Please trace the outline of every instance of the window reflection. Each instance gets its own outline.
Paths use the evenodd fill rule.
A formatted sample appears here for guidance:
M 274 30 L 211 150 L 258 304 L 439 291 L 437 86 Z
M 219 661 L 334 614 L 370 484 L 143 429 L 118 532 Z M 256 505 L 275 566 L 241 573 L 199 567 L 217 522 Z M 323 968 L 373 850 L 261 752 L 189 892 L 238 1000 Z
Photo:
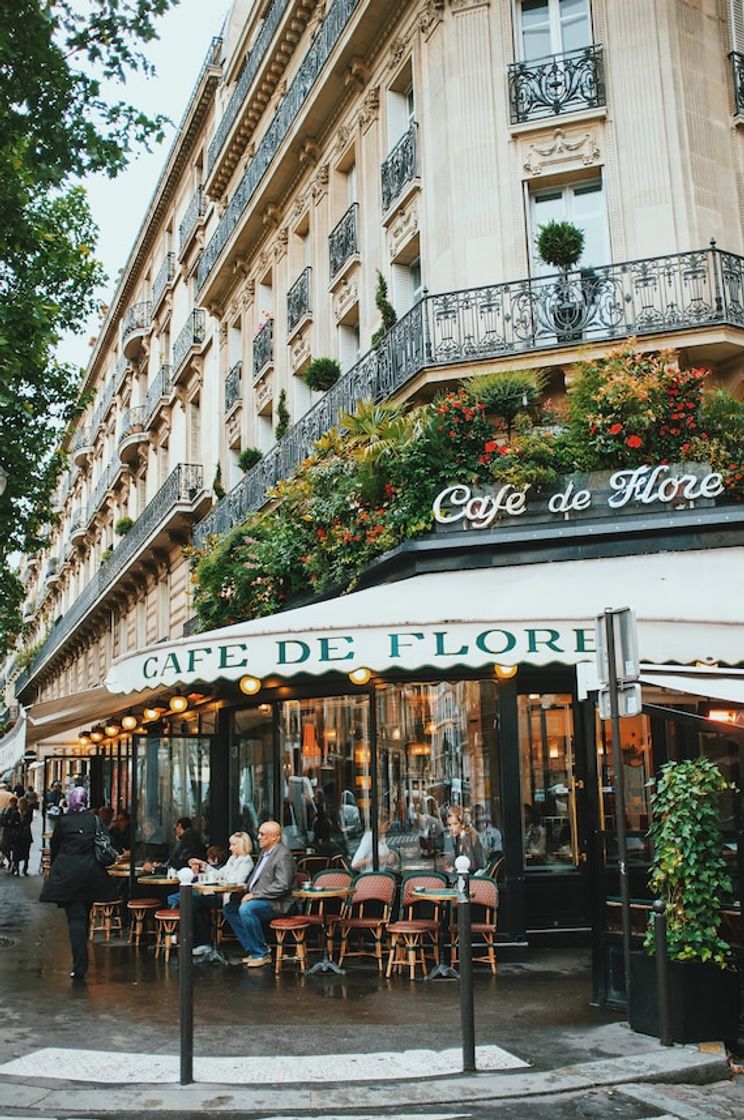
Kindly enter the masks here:
M 273 708 L 267 704 L 254 709 L 234 712 L 231 752 L 231 830 L 236 831 L 245 831 L 251 836 L 256 851 L 258 824 L 273 817 L 274 793 L 273 736 Z
M 173 736 L 143 740 L 137 761 L 138 806 L 136 828 L 137 854 L 153 859 L 166 859 L 173 843 L 175 823 L 179 817 L 190 817 L 195 829 L 207 843 L 209 839 L 209 793 L 210 755 L 208 739 Z
M 578 864 L 578 852 L 574 782 L 573 726 L 572 700 L 570 695 L 544 694 L 531 694 L 518 696 L 518 712 L 523 808 L 523 848 L 525 865 L 529 867 L 551 864 Z
M 647 862 L 650 854 L 647 833 L 651 820 L 650 800 L 651 788 L 649 781 L 652 775 L 651 725 L 647 715 L 633 716 L 620 719 L 621 748 L 623 767 L 625 802 L 626 846 L 629 861 Z M 596 715 L 597 769 L 599 789 L 600 821 L 605 837 L 605 859 L 617 860 L 615 789 L 615 773 L 610 720 L 601 720 Z

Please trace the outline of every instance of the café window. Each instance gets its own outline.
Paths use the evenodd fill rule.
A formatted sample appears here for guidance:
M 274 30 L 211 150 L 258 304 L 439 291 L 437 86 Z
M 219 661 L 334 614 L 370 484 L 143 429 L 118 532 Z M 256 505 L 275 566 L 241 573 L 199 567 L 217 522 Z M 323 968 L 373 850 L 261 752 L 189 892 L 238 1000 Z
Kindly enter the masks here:
M 377 689 L 378 781 L 380 849 L 380 865 L 399 870 L 451 869 L 455 856 L 447 827 L 448 810 L 460 806 L 465 819 L 478 835 L 485 865 L 493 866 L 502 855 L 501 809 L 498 732 L 498 684 L 494 681 L 445 681 L 383 685 Z
M 188 817 L 205 842 L 209 842 L 209 818 L 210 739 L 196 738 L 174 735 L 167 737 L 140 739 L 137 767 L 138 808 L 136 826 L 137 858 L 166 859 L 175 842 L 175 823 L 181 817 Z
M 263 704 L 254 709 L 241 710 L 234 713 L 231 739 L 230 762 L 230 826 L 232 831 L 244 831 L 251 836 L 256 852 L 258 826 L 263 821 L 273 818 L 274 810 L 273 710 L 271 705 Z
M 572 698 L 568 694 L 532 693 L 518 697 L 518 715 L 523 811 L 523 847 L 524 865 L 528 868 L 561 865 L 577 865 L 579 861 L 574 783 L 574 755 Z
M 650 721 L 645 715 L 625 717 L 620 721 L 625 803 L 626 847 L 629 861 L 646 862 L 649 858 L 649 845 L 646 833 L 651 823 L 650 795 L 653 789 L 649 782 L 653 774 Z M 599 789 L 600 825 L 605 841 L 605 858 L 607 862 L 617 861 L 617 825 L 615 793 L 615 770 L 610 720 L 601 720 L 596 714 L 597 770 Z

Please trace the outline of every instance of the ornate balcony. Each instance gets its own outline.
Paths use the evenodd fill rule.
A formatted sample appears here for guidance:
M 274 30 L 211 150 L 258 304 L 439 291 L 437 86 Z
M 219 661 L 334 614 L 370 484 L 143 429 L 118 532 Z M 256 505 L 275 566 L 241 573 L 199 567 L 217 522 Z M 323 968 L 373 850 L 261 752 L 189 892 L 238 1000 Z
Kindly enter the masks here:
M 329 235 L 329 248 L 330 276 L 332 280 L 336 277 L 346 263 L 358 254 L 358 216 L 359 204 L 353 202 L 342 218 Z
M 241 398 L 242 361 L 238 361 L 232 366 L 227 375 L 225 380 L 224 403 L 224 414 L 226 418 L 239 402 Z
M 265 133 L 258 144 L 215 232 L 208 242 L 200 261 L 197 273 L 197 282 L 199 289 L 203 288 L 217 260 L 247 207 L 279 148 L 285 139 L 348 23 L 362 0 L 333 0 L 321 25 Z
M 287 316 L 288 334 L 291 335 L 303 320 L 311 314 L 310 289 L 312 270 L 308 265 L 300 274 L 298 278 L 287 292 Z
M 173 347 L 172 377 L 174 385 L 187 368 L 188 360 L 196 349 L 202 346 L 206 338 L 206 311 L 200 308 L 195 308 L 189 315 L 187 321 L 177 337 Z
M 518 124 L 604 106 L 606 101 L 602 49 L 601 45 L 593 44 L 579 50 L 511 64 L 508 69 L 509 98 L 511 124 Z
M 47 588 L 55 586 L 59 581 L 59 571 L 60 565 L 57 557 L 50 557 L 47 561 L 44 573 L 44 583 Z
M 78 430 L 73 439 L 71 447 L 71 453 L 72 463 L 76 466 L 80 468 L 84 467 L 87 463 L 93 450 L 93 442 L 91 433 L 91 429 L 86 427 Z
M 15 681 L 16 696 L 20 694 L 48 660 L 76 631 L 81 622 L 96 610 L 107 611 L 106 598 L 120 581 L 125 572 L 129 575 L 151 557 L 153 551 L 168 547 L 173 535 L 186 535 L 192 522 L 212 500 L 203 487 L 203 469 L 201 465 L 179 464 L 142 512 L 127 535 L 117 544 L 105 565 L 100 568 L 61 620 L 57 623 L 28 670 Z
M 168 400 L 172 387 L 172 366 L 165 364 L 161 366 L 147 392 L 144 409 L 144 427 L 149 428 L 153 427 L 161 406 Z
M 259 329 L 253 339 L 253 384 L 262 376 L 273 361 L 273 319 L 268 319 Z
M 128 359 L 122 354 L 118 360 L 114 372 L 114 392 L 118 393 L 127 375 L 131 368 Z
M 112 377 L 104 387 L 92 417 L 90 429 L 90 434 L 94 442 L 99 428 L 106 418 L 114 399 L 115 385 L 114 379 Z
M 734 96 L 734 113 L 738 116 L 744 116 L 744 53 L 738 52 L 731 52 L 729 56 L 732 64 Z
M 197 229 L 201 222 L 205 212 L 205 201 L 202 186 L 199 185 L 187 208 L 183 218 L 179 225 L 179 256 L 183 256 L 186 252 Z
M 87 509 L 89 523 L 101 507 L 106 496 L 113 485 L 115 479 L 118 474 L 120 466 L 119 462 L 110 462 L 104 470 L 97 482 L 92 493 Z
M 146 406 L 142 405 L 131 408 L 123 414 L 119 431 L 118 442 L 118 456 L 123 463 L 132 464 L 137 462 L 140 445 L 148 443 L 148 436 L 144 423 Z
M 395 145 L 381 166 L 382 206 L 383 212 L 387 211 L 395 200 L 401 195 L 406 185 L 414 180 L 417 174 L 417 124 L 413 121 L 408 129 Z
M 267 491 L 289 476 L 312 451 L 313 442 L 338 423 L 343 411 L 353 412 L 362 400 L 386 400 L 398 393 L 425 369 L 464 366 L 474 374 L 476 363 L 569 346 L 574 353 L 577 343 L 617 343 L 629 337 L 650 337 L 713 328 L 735 328 L 742 332 L 739 346 L 744 346 L 744 257 L 722 252 L 713 245 L 708 249 L 581 270 L 564 277 L 529 278 L 471 289 L 426 296 L 395 324 L 374 349 L 363 356 L 241 480 L 194 529 L 194 542 L 201 545 L 211 534 L 223 534 L 267 502 Z
M 69 540 L 72 545 L 78 545 L 87 537 L 88 513 L 87 508 L 83 506 L 74 511 L 71 519 L 69 531 Z
M 123 353 L 130 360 L 136 359 L 140 354 L 143 340 L 150 331 L 152 316 L 152 304 L 150 300 L 138 302 L 131 307 L 127 312 L 122 323 L 121 334 Z
M 166 292 L 172 284 L 175 276 L 175 254 L 168 251 L 155 277 L 152 287 L 152 314 L 155 314 Z

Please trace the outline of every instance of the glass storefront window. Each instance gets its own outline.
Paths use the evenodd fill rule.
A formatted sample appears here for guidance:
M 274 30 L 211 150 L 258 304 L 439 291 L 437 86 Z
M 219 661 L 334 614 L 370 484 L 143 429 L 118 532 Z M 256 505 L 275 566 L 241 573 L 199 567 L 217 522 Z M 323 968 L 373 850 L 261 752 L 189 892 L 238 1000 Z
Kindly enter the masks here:
M 136 835 L 137 855 L 155 859 L 166 859 L 173 845 L 176 819 L 184 816 L 191 818 L 194 828 L 205 841 L 209 841 L 209 794 L 210 758 L 209 739 L 170 736 L 169 737 L 140 739 L 137 757 L 137 778 L 138 800 Z
M 650 721 L 645 715 L 620 719 L 621 746 L 625 796 L 626 842 L 628 861 L 647 862 L 650 854 L 647 833 L 651 820 L 650 797 L 652 787 L 648 784 L 653 772 Z M 615 773 L 610 720 L 600 720 L 597 713 L 596 721 L 597 769 L 601 828 L 605 837 L 605 860 L 612 861 L 617 859 L 615 792 Z
M 359 861 L 363 859 L 365 848 L 371 849 L 371 748 L 369 732 L 369 702 L 367 696 L 340 696 L 326 698 L 286 701 L 279 708 L 280 753 L 283 773 L 283 822 L 285 841 L 297 855 L 309 850 L 326 855 L 341 854 L 352 864 L 361 845 Z
M 524 826 L 523 831 L 524 866 L 528 868 L 550 865 L 577 865 L 579 861 L 574 783 L 573 717 L 571 695 L 546 693 L 518 696 L 518 717 Z
M 231 738 L 230 773 L 231 806 L 230 811 L 231 831 L 246 831 L 251 837 L 256 851 L 258 824 L 274 816 L 273 707 L 267 704 L 254 709 L 241 710 L 234 712 Z
M 381 856 L 400 870 L 452 867 L 453 847 L 447 828 L 448 811 L 457 805 L 478 834 L 486 863 L 498 857 L 502 851 L 500 784 L 498 737 L 498 684 L 494 680 L 381 685 L 377 691 L 378 781 Z

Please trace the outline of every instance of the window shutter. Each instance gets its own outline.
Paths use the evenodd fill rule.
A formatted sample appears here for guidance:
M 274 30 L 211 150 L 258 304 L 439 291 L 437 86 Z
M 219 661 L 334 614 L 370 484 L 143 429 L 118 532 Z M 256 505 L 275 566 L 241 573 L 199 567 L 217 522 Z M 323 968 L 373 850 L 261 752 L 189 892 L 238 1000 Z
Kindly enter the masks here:
M 730 34 L 731 50 L 744 54 L 744 0 L 728 0 L 727 4 L 729 17 L 729 30 Z

